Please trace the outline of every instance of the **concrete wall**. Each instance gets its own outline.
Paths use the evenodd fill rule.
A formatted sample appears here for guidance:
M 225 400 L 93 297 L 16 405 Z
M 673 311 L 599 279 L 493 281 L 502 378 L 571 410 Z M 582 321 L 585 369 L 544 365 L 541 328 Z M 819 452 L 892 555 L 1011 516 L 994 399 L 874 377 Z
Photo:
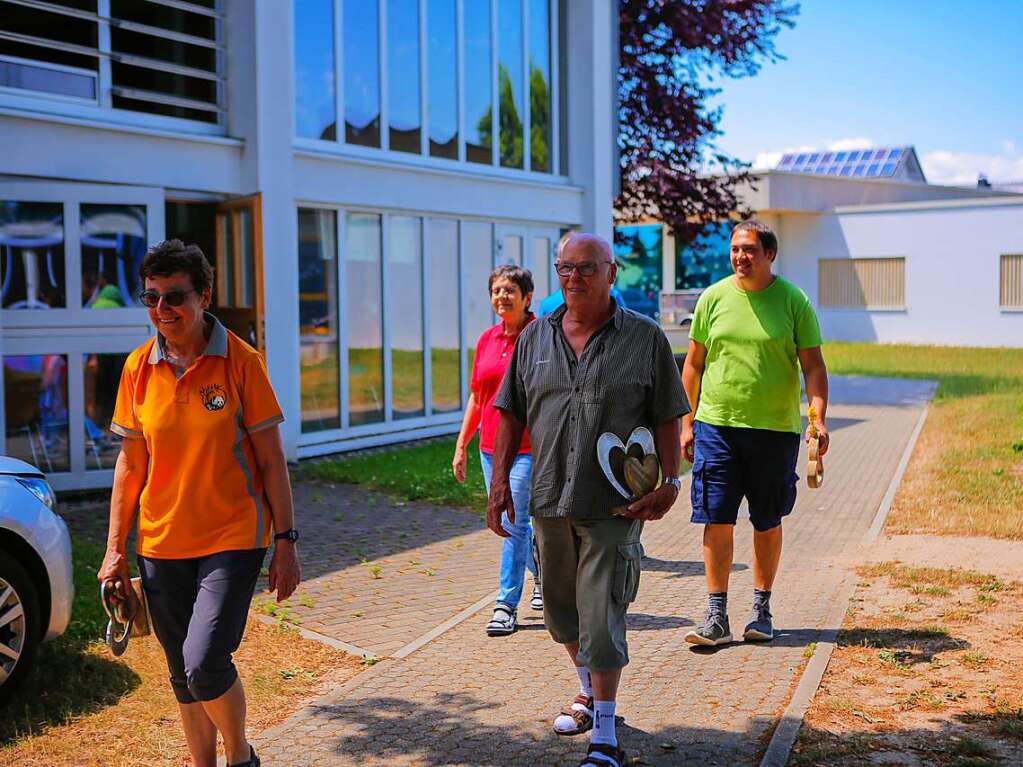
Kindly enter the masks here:
M 1001 254 L 1023 253 L 1023 199 L 989 199 L 838 208 L 834 212 L 821 214 L 804 213 L 780 215 L 780 240 L 779 273 L 803 288 L 817 306 L 817 261 L 824 258 L 906 257 L 906 308 L 899 310 L 857 310 L 817 308 L 825 339 L 979 346 L 1023 346 L 1023 311 L 999 309 L 999 271 Z

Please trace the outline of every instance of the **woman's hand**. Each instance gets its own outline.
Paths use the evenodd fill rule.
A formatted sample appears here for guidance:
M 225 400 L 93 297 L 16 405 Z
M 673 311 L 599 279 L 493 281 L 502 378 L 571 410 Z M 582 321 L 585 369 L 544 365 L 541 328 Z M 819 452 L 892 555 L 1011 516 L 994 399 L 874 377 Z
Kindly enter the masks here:
M 126 595 L 131 592 L 130 574 L 127 559 L 123 551 L 108 548 L 106 552 L 102 563 L 97 573 L 97 579 L 101 584 L 111 580 L 121 582 L 122 590 L 119 594 Z M 115 592 L 115 602 L 117 592 Z
M 466 478 L 466 471 L 467 459 L 466 448 L 456 445 L 455 451 L 452 463 L 452 471 L 455 478 L 459 483 L 464 483 Z
M 294 542 L 282 540 L 276 542 L 269 569 L 268 591 L 277 593 L 275 602 L 280 603 L 291 597 L 301 580 L 301 572 L 297 552 L 297 547 Z

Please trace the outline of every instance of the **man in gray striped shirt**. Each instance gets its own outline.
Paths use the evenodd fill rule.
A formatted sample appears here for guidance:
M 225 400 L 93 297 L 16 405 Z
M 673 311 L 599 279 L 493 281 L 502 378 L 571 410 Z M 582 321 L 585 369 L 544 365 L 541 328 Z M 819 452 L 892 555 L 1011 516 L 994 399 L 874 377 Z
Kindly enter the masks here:
M 625 757 L 615 735 L 615 701 L 622 668 L 629 662 L 624 624 L 627 605 L 636 598 L 643 552 L 640 537 L 644 521 L 663 518 L 677 497 L 680 453 L 680 416 L 690 411 L 671 349 L 660 327 L 650 319 L 616 305 L 609 293 L 617 272 L 609 243 L 596 235 L 575 234 L 566 242 L 555 263 L 566 305 L 528 326 L 522 333 L 494 405 L 502 411 L 495 444 L 493 476 L 487 514 L 489 528 L 502 536 L 501 515 L 528 512 L 513 508 L 507 477 L 524 427 L 529 429 L 534 463 L 530 500 L 542 576 L 545 621 L 553 639 L 566 647 L 580 678 L 580 693 L 553 723 L 556 734 L 573 735 L 594 729 L 585 765 L 623 765 Z M 617 435 L 624 443 L 637 426 L 646 426 L 654 435 L 664 483 L 632 504 L 604 476 L 596 454 L 597 439 L 606 431 Z

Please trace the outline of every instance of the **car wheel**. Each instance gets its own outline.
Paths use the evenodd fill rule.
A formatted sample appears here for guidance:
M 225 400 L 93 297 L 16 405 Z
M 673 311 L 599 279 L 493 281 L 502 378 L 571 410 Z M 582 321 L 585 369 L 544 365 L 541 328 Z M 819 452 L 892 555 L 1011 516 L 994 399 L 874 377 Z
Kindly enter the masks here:
M 41 638 L 38 592 L 31 578 L 19 561 L 0 551 L 0 704 L 6 701 L 31 667 Z

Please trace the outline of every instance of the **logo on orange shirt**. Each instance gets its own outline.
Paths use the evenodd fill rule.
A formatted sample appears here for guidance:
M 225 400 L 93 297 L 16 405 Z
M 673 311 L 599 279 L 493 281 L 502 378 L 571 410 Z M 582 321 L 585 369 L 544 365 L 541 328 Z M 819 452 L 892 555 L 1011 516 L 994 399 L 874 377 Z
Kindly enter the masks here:
M 223 409 L 226 404 L 226 393 L 222 386 L 218 384 L 211 384 L 200 388 L 200 394 L 205 408 L 210 411 L 218 411 Z

